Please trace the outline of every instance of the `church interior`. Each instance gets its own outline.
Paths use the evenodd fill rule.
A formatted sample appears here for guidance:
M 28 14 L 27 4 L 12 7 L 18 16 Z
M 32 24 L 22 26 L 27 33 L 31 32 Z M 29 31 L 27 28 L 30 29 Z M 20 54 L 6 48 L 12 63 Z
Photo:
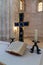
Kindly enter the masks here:
M 36 42 L 36 44 L 38 44 L 39 48 L 43 49 L 43 0 L 0 0 L 0 40 L 1 42 L 0 43 L 9 42 L 10 43 L 10 42 L 20 41 L 26 43 L 28 46 L 33 46 L 34 43 Z M 10 63 L 9 64 L 6 64 L 7 63 L 8 57 L 6 61 L 6 63 L 5 63 L 5 61 L 3 61 L 5 58 L 4 59 L 2 58 L 2 59 L 0 59 L 0 61 L 3 61 L 2 64 L 3 65 L 3 62 L 4 62 L 5 64 L 4 65 L 6 64 L 6 65 L 10 65 Z M 41 62 L 40 65 L 43 65 L 43 63 L 42 63 L 43 61 L 42 61 L 43 59 L 41 59 Z M 40 60 L 37 61 L 36 63 L 38 63 Z M 22 14 L 20 19 L 20 14 Z M 33 65 L 38 65 L 38 64 L 33 64 Z M 4 57 L 6 57 L 6 53 Z M 33 58 L 37 58 L 33 56 Z M 29 61 L 30 65 L 32 65 Z M 28 23 L 28 24 L 25 24 L 25 23 Z M 23 31 L 20 31 L 20 30 L 23 30 Z M 39 57 L 42 57 L 39 55 Z M 13 60 L 13 57 L 11 61 Z M 27 60 L 27 63 L 28 63 L 28 60 Z M 22 65 L 24 65 L 23 62 Z M 11 64 L 11 65 L 14 65 L 14 64 Z M 16 59 L 18 58 L 16 57 Z M 27 64 L 25 63 L 25 65 Z M 21 61 L 20 61 L 21 64 Z M 19 63 L 18 64 L 20 65 Z M 22 22 L 24 22 L 22 23 Z M 15 23 L 17 23 L 15 24 Z M 23 28 L 21 29 L 21 28 Z M 24 33 L 22 34 L 22 33 Z M 33 41 L 34 40 L 34 42 Z M 19 62 L 19 61 L 17 60 Z M 24 62 L 26 61 L 26 60 Z M 11 62 L 9 61 L 9 62 Z M 21 23 L 20 22 L 21 22 Z M 17 25 L 16 25 L 17 24 Z M 21 35 L 21 36 L 20 35 Z M 39 42 L 39 43 L 38 43 Z M 36 46 L 37 46 L 37 45 Z M 2 52 L 3 52 L 3 51 Z M 2 53 L 1 54 L 2 54 Z M 42 55 L 42 54 L 41 54 Z M 28 55 L 27 55 L 28 56 Z M 36 55 L 37 56 L 37 55 Z M 0 57 L 1 58 L 1 57 Z M 28 57 L 29 58 L 29 57 Z M 27 59 L 27 58 L 26 58 Z M 15 59 L 14 59 L 15 60 Z M 30 61 L 30 60 L 29 60 Z M 16 61 L 15 61 L 16 62 Z M 13 62 L 12 62 L 13 63 Z M 29 64 L 28 65 L 29 65 Z

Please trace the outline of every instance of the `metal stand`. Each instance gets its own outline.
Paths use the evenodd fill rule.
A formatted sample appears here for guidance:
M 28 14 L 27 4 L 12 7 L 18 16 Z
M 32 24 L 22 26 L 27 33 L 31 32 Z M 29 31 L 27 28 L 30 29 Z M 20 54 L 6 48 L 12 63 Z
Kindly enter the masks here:
M 32 43 L 33 41 L 34 43 L 33 47 L 32 47 L 30 52 L 33 53 L 34 52 L 34 48 L 35 46 L 37 50 L 37 54 L 41 54 L 40 51 L 41 51 L 38 46 L 37 43 L 39 43 L 39 41 L 35 42 L 33 39 Z

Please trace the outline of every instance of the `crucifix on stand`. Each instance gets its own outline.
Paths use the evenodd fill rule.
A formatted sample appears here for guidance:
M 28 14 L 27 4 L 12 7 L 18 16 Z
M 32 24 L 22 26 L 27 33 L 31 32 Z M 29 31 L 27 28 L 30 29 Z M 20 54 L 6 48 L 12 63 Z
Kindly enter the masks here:
M 29 22 L 23 22 L 24 20 L 24 12 L 23 14 L 24 8 L 24 0 L 20 0 L 19 3 L 20 7 L 19 5 L 19 11 L 22 13 L 19 13 L 19 22 L 17 23 L 16 21 L 15 26 L 18 26 L 19 28 L 19 41 L 24 41 L 24 32 L 23 28 L 24 26 L 28 26 L 29 24 Z
M 17 22 L 16 21 L 15 26 L 19 26 L 19 41 L 24 41 L 24 33 L 23 28 L 24 26 L 28 26 L 29 24 L 29 22 L 23 22 L 24 18 L 24 13 L 19 13 L 19 22 Z

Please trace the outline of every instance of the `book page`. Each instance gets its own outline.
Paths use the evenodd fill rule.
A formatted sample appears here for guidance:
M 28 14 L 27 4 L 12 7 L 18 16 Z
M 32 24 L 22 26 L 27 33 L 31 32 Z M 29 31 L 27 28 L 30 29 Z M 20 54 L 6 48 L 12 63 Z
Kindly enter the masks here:
M 11 52 L 9 51 L 11 51 L 15 53 L 22 54 L 23 54 L 25 50 L 27 45 L 23 42 L 17 41 L 13 42 L 12 42 L 7 49 L 7 51 Z

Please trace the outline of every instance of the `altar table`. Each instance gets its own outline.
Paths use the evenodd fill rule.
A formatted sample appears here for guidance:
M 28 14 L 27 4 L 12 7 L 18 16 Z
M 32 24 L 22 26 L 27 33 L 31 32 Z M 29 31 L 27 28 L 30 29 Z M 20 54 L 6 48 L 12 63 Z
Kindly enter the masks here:
M 24 55 L 22 56 L 18 56 L 7 53 L 6 50 L 10 43 L 8 42 L 0 41 L 0 62 L 2 62 L 7 65 L 40 65 L 41 57 L 42 59 L 43 50 L 41 50 L 41 54 L 38 55 L 37 53 L 30 53 L 29 50 L 31 48 L 27 47 L 27 48 Z

